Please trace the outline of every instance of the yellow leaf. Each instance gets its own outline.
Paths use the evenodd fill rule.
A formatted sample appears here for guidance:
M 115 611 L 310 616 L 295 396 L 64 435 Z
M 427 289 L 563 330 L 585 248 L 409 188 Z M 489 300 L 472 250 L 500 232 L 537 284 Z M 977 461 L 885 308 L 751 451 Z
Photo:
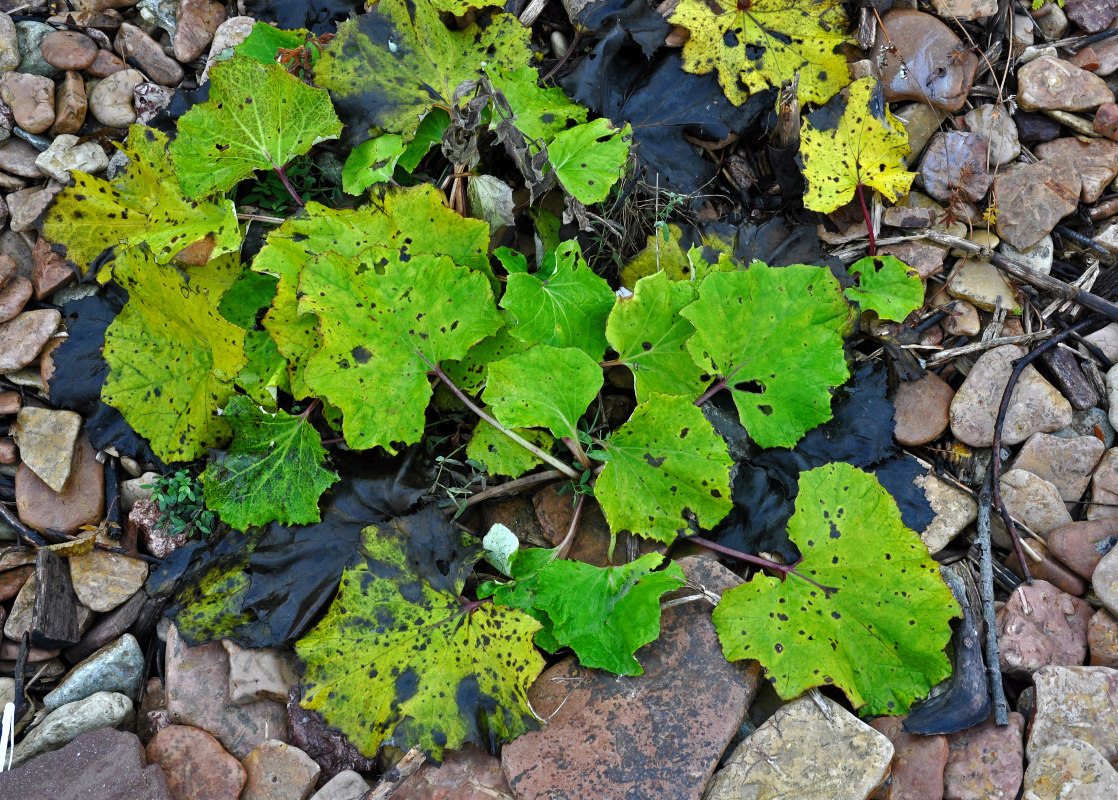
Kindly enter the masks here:
M 808 186 L 803 202 L 807 208 L 825 213 L 833 211 L 852 200 L 859 184 L 878 190 L 891 202 L 906 195 L 915 176 L 906 170 L 904 158 L 909 154 L 908 137 L 900 121 L 888 111 L 879 86 L 873 78 L 863 78 L 851 84 L 847 92 L 808 116 L 802 124 L 800 150 L 803 161 L 803 174 Z
M 851 81 L 842 48 L 847 42 L 848 20 L 839 0 L 735 0 L 681 0 L 669 22 L 688 28 L 692 36 L 682 50 L 685 71 L 701 75 L 717 69 L 720 83 L 727 97 L 736 105 L 742 105 L 752 93 L 775 87 L 799 73 L 799 98 L 802 103 L 823 103 Z M 721 6 L 722 13 L 711 10 Z

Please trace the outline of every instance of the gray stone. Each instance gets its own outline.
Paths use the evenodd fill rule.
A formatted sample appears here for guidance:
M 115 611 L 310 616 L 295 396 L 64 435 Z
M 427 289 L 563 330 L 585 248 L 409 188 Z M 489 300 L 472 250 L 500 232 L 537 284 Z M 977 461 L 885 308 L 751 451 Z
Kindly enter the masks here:
M 1106 449 L 1113 447 L 1115 442 L 1115 430 L 1110 424 L 1107 412 L 1101 408 L 1096 407 L 1088 409 L 1073 411 L 1073 421 L 1069 426 L 1051 434 L 1063 438 L 1073 438 L 1081 436 L 1096 436 L 1100 435 Z
M 927 545 L 930 554 L 938 553 L 977 518 L 977 503 L 965 492 L 931 474 L 927 474 L 916 479 L 913 483 L 922 488 L 935 516 L 930 524 L 920 535 L 923 542 Z
M 36 221 L 62 189 L 62 185 L 52 180 L 44 187 L 32 187 L 14 192 L 7 196 L 7 202 L 10 213 L 9 228 L 15 232 L 34 231 Z
M 999 269 L 990 263 L 976 258 L 965 258 L 958 268 L 954 278 L 948 286 L 948 291 L 952 296 L 966 300 L 985 311 L 992 311 L 999 306 L 1010 314 L 1019 314 L 1021 310 L 1016 298 L 1016 291 L 1007 281 Z
M 317 792 L 312 796 L 311 800 L 360 800 L 370 788 L 369 784 L 357 772 L 350 770 L 341 772 L 328 782 Z
M 230 669 L 229 698 L 239 705 L 266 699 L 286 702 L 291 686 L 297 682 L 299 677 L 297 661 L 293 653 L 275 648 L 245 648 L 226 638 L 222 643 L 229 658 Z
M 75 448 L 83 423 L 81 416 L 74 412 L 28 406 L 21 409 L 11 429 L 11 435 L 19 447 L 22 462 L 52 489 L 57 492 L 62 492 L 70 475 Z
M 1054 244 L 1050 235 L 1045 235 L 1038 243 L 1031 248 L 1023 251 L 1018 250 L 1008 243 L 1001 243 L 999 249 L 1002 254 L 1022 264 L 1039 273 L 1046 275 L 1050 274 L 1054 258 Z
M 77 171 L 89 174 L 96 174 L 104 171 L 108 164 L 108 157 L 100 145 L 93 141 L 80 142 L 79 137 L 69 134 L 61 134 L 56 137 L 49 148 L 41 153 L 36 160 L 36 165 L 47 175 L 64 184 L 69 181 L 71 171 Z
M 1024 797 L 1028 800 L 1112 800 L 1118 796 L 1118 772 L 1089 744 L 1080 740 L 1068 739 L 1050 745 L 1039 750 L 1032 756 L 1024 777 Z
M 72 556 L 68 559 L 75 593 L 80 601 L 87 607 L 95 611 L 104 612 L 110 611 L 128 600 L 140 589 L 147 577 L 149 569 L 147 562 L 121 554 L 109 552 L 99 549 L 94 549 L 86 553 Z M 112 546 L 116 544 L 105 534 L 98 534 L 98 543 Z
M 22 139 L 12 138 L 0 144 L 0 168 L 14 175 L 35 180 L 41 179 L 44 175 L 35 162 L 39 154 L 38 150 Z
M 246 776 L 245 785 L 239 800 L 305 800 L 310 797 L 322 769 L 303 751 L 284 742 L 268 740 L 257 746 L 242 763 Z
M 981 134 L 964 131 L 951 131 L 934 135 L 928 145 L 920 167 L 926 193 L 938 200 L 945 202 L 962 197 L 972 202 L 981 200 L 989 187 L 991 179 L 987 166 L 988 159 L 986 139 Z
M 1011 115 L 1003 104 L 986 104 L 973 109 L 966 114 L 964 118 L 968 129 L 983 136 L 987 141 L 991 167 L 1009 162 L 1016 158 L 1021 153 L 1017 127 Z
M 1096 594 L 1110 612 L 1118 616 L 1118 548 L 1113 548 L 1104 555 L 1092 573 L 1092 581 Z
M 41 754 L 55 750 L 72 741 L 80 735 L 100 728 L 113 727 L 130 724 L 133 714 L 132 702 L 126 695 L 109 692 L 98 692 L 82 700 L 64 705 L 51 712 L 16 745 L 12 763 L 18 765 Z
M 1051 483 L 1038 476 L 1020 469 L 1014 469 L 1002 474 L 1000 482 L 1001 497 L 1006 509 L 1014 519 L 1023 523 L 1043 539 L 1050 530 L 1070 523 L 1072 519 L 1056 487 Z M 1000 517 L 994 517 L 991 522 L 992 535 L 1007 537 Z M 1008 546 L 1009 538 L 999 538 L 998 543 L 1002 546 Z
M 1090 483 L 1091 476 L 1105 450 L 1104 442 L 1094 436 L 1081 436 L 1073 438 L 1065 438 L 1037 432 L 1027 440 L 1012 463 L 1012 468 L 1025 470 L 1052 483 L 1057 488 L 1062 499 L 1069 503 L 1078 501 Z
M 227 13 L 225 6 L 213 0 L 182 0 L 177 9 L 177 29 L 172 33 L 175 58 L 184 64 L 193 61 L 201 55 L 213 41 L 215 32 L 226 19 Z
M 108 728 L 102 728 L 81 735 L 60 749 L 33 759 L 13 771 L 0 773 L 0 796 L 28 800 L 78 798 L 85 800 L 172 800 L 163 771 L 156 765 L 148 765 L 144 750 L 135 734 Z
M 235 16 L 224 21 L 216 30 L 207 56 L 206 67 L 199 80 L 206 81 L 209 69 L 217 62 L 232 57 L 235 46 L 243 42 L 251 33 L 256 21 L 250 16 Z
M 1027 753 L 1030 762 L 1043 748 L 1067 739 L 1079 739 L 1093 746 L 1105 759 L 1113 764 L 1118 757 L 1118 670 L 1105 667 L 1072 667 L 1050 666 L 1038 670 L 1033 677 L 1036 694 L 1036 709 L 1030 728 Z
M 132 698 L 137 696 L 142 680 L 144 665 L 144 656 L 135 637 L 127 633 L 114 642 L 105 646 L 71 669 L 59 686 L 45 696 L 43 702 L 45 709 L 52 710 L 68 703 L 79 701 L 99 691 L 117 692 Z
M 88 109 L 97 121 L 108 127 L 126 127 L 137 120 L 133 104 L 133 89 L 146 80 L 144 74 L 134 69 L 125 69 L 110 75 L 98 83 L 88 95 Z
M 951 428 L 956 437 L 968 445 L 987 448 L 992 444 L 994 425 L 1002 396 L 1013 368 L 1013 361 L 1024 356 L 1026 351 L 1015 345 L 1004 345 L 985 352 L 976 362 L 967 378 L 956 394 L 951 406 Z M 1072 408 L 1066 399 L 1030 365 L 1023 370 L 1013 390 L 1003 429 L 1003 444 L 1011 445 L 1020 443 L 1036 432 L 1050 432 L 1064 427 L 1072 422 Z
M 0 13 L 0 71 L 10 71 L 16 69 L 20 63 L 20 57 L 18 37 L 14 22 L 7 13 Z
M 19 41 L 20 58 L 19 71 L 54 79 L 60 74 L 60 70 L 48 63 L 42 56 L 41 48 L 43 40 L 56 31 L 53 27 L 44 23 L 35 21 L 22 21 L 15 24 Z
M 863 800 L 887 777 L 894 749 L 887 738 L 855 717 L 831 699 L 816 693 L 812 696 L 803 696 L 785 705 L 740 744 L 721 770 L 714 775 L 705 796 L 706 800 L 832 800 L 838 797 Z
M 1098 330 L 1086 335 L 1084 339 L 1099 348 L 1107 358 L 1113 362 L 1118 362 L 1118 324 L 1113 322 Z
M 1019 250 L 1028 250 L 1042 241 L 1061 219 L 1075 211 L 1078 205 L 1082 187 L 1082 179 L 1075 163 L 1066 158 L 1055 158 L 1031 164 L 1023 165 L 1014 164 L 1006 166 L 992 183 L 992 196 L 996 198 L 998 213 L 995 229 L 1001 239 Z

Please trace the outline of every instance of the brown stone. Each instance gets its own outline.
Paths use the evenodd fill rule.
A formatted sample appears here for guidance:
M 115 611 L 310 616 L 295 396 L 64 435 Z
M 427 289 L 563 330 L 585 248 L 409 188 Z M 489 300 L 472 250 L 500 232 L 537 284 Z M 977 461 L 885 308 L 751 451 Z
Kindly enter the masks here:
M 597 501 L 588 497 L 582 513 L 576 540 L 568 558 L 602 567 L 610 564 L 609 551 L 613 536 Z M 560 487 L 551 485 L 538 492 L 533 499 L 541 529 L 552 547 L 557 546 L 567 534 L 573 512 L 572 495 L 568 492 L 560 495 Z M 613 564 L 623 564 L 650 552 L 665 552 L 666 548 L 663 544 L 626 533 L 617 536 Z
M 973 81 L 978 59 L 944 23 L 930 15 L 907 9 L 892 9 L 880 19 L 885 32 L 877 31 L 873 62 L 879 70 L 886 100 L 890 102 L 905 99 L 929 102 L 935 107 L 948 111 L 961 110 Z
M 996 725 L 992 716 L 979 725 L 948 736 L 949 754 L 944 773 L 944 800 L 1014 800 L 1021 785 L 1024 771 L 1023 735 L 1025 726 L 1025 719 L 1017 712 L 1009 712 L 1009 726 L 1001 727 Z
M 39 155 L 39 151 L 30 144 L 22 139 L 13 137 L 0 144 L 0 169 L 17 176 L 38 180 L 44 177 L 42 172 L 35 162 Z
M 206 731 L 187 726 L 171 725 L 161 730 L 153 737 L 146 750 L 148 760 L 162 767 L 172 796 L 176 800 L 237 800 L 246 781 L 246 772 L 235 758 L 223 749 L 218 741 Z
M 9 321 L 21 312 L 32 296 L 33 290 L 31 282 L 21 276 L 9 282 L 0 292 L 0 323 Z
M 1108 519 L 1118 517 L 1118 448 L 1110 448 L 1103 456 L 1096 468 L 1092 477 L 1091 488 L 1091 503 L 1087 510 L 1087 520 Z
M 63 256 L 52 251 L 50 243 L 46 240 L 39 236 L 32 251 L 34 266 L 31 277 L 36 299 L 41 300 L 49 296 L 58 289 L 74 281 L 76 276 L 73 269 L 67 265 Z
M 1118 518 L 1103 519 L 1074 522 L 1049 532 L 1048 537 L 1049 548 L 1056 557 L 1086 580 L 1090 580 L 1099 562 L 1118 542 Z
M 1098 610 L 1092 617 L 1088 626 L 1088 636 L 1089 662 L 1090 666 L 1101 666 L 1111 668 L 1118 668 L 1118 619 L 1107 609 L 1103 608 Z
M 16 475 L 15 488 L 17 508 L 21 520 L 30 527 L 42 532 L 49 528 L 71 534 L 84 525 L 95 525 L 100 522 L 104 504 L 104 477 L 102 465 L 96 461 L 96 454 L 84 433 L 79 439 L 70 475 L 62 492 L 55 492 L 22 463 Z
M 0 602 L 4 602 L 16 596 L 20 590 L 34 571 L 33 565 L 28 565 L 0 572 Z
M 75 594 L 86 607 L 98 612 L 111 611 L 132 597 L 142 586 L 148 574 L 148 566 L 145 561 L 95 548 L 87 553 L 68 558 Z M 111 546 L 117 545 L 104 534 L 98 534 L 98 543 Z
M 1105 451 L 1105 443 L 1093 436 L 1084 436 L 1069 438 L 1055 436 L 1043 433 L 1036 433 L 1027 440 L 1012 463 L 1011 469 L 1023 469 L 1048 481 L 1055 485 L 1064 501 L 1070 503 L 1077 502 L 1089 485 L 1091 475 Z
M 502 766 L 518 800 L 552 797 L 646 797 L 698 800 L 728 742 L 739 727 L 758 685 L 759 669 L 756 662 L 729 663 L 724 658 L 709 613 L 692 602 L 663 610 L 660 638 L 637 652 L 646 673 L 639 676 L 621 678 L 603 671 L 583 669 L 572 656 L 547 670 L 534 684 L 529 694 L 535 712 L 550 721 L 541 730 L 530 732 L 503 746 Z M 739 578 L 712 559 L 686 557 L 678 562 L 691 581 L 717 592 L 741 583 Z
M 1084 594 L 1086 586 L 1081 577 L 1050 555 L 1049 551 L 1044 542 L 1029 538 L 1025 544 L 1040 558 L 1039 563 L 1029 555 L 1025 555 L 1031 578 L 1048 582 L 1062 591 L 1078 597 Z M 1015 550 L 1011 550 L 1006 562 L 1006 567 L 1023 580 L 1024 574 L 1017 557 Z
M 500 760 L 467 743 L 461 750 L 446 753 L 444 762 L 439 766 L 427 761 L 402 784 L 393 795 L 394 800 L 515 800 L 501 767 Z
M 24 312 L 8 322 L 0 323 L 0 372 L 10 372 L 21 368 L 33 362 L 38 356 L 46 342 L 57 330 L 62 316 L 55 309 L 42 309 Z
M 257 746 L 244 760 L 242 765 L 246 774 L 246 780 L 240 800 L 306 800 L 312 793 L 321 769 L 305 752 L 284 742 L 268 740 Z
M 1094 610 L 1085 601 L 1061 591 L 1047 581 L 1035 580 L 1032 585 L 1022 584 L 1015 589 L 1009 600 L 997 615 L 999 646 L 999 664 L 1003 673 L 1022 680 L 1027 680 L 1039 669 L 1049 666 L 1081 666 L 1087 656 L 1087 627 Z
M 879 252 L 884 255 L 893 255 L 917 271 L 922 280 L 942 272 L 945 253 L 943 248 L 923 242 L 910 241 L 880 247 Z
M 1064 137 L 1036 145 L 1035 154 L 1043 160 L 1067 158 L 1075 162 L 1081 177 L 1081 199 L 1087 203 L 1093 203 L 1101 196 L 1105 188 L 1118 174 L 1118 142 L 1113 142 L 1108 139 L 1094 139 L 1084 143 L 1076 138 Z
M 55 492 L 63 491 L 71 472 L 75 448 L 83 423 L 81 416 L 77 412 L 29 406 L 21 410 L 11 428 L 11 434 L 20 447 L 23 462 Z
M 926 193 L 941 201 L 956 199 L 961 195 L 972 202 L 977 202 L 984 197 L 991 181 L 987 168 L 988 159 L 986 138 L 979 134 L 961 131 L 934 134 L 928 146 L 921 167 Z
M 55 121 L 50 130 L 51 135 L 56 137 L 63 134 L 78 134 L 86 118 L 88 107 L 84 81 L 79 73 L 71 71 L 66 73 L 62 81 L 56 89 L 55 106 Z
M 95 61 L 99 49 L 96 43 L 89 37 L 77 31 L 69 30 L 58 30 L 45 36 L 40 47 L 44 61 L 61 70 L 83 70 Z
M 14 391 L 5 391 L 0 393 L 0 414 L 17 414 L 22 407 L 22 400 L 20 394 Z
M 899 443 L 906 446 L 925 444 L 939 437 L 948 428 L 950 403 L 956 392 L 935 373 L 929 372 L 916 381 L 900 383 L 894 398 L 895 435 Z
M 175 58 L 179 61 L 185 63 L 193 61 L 201 55 L 211 43 L 216 30 L 227 17 L 227 11 L 223 4 L 209 0 L 182 0 L 176 12 L 177 20 L 176 32 L 173 43 Z
M 107 50 L 100 50 L 95 60 L 86 70 L 91 76 L 99 78 L 106 78 L 116 73 L 127 69 L 125 62 L 117 55 Z
M 55 368 L 53 358 L 53 353 L 63 344 L 64 340 L 60 338 L 51 338 L 44 347 L 41 353 L 40 360 L 40 374 L 42 382 L 45 387 L 49 387 L 49 381 L 53 376 Z M 49 398 L 49 389 L 47 394 Z
M 889 738 L 894 747 L 894 757 L 890 776 L 886 783 L 871 796 L 871 800 L 940 800 L 943 796 L 943 776 L 949 752 L 946 736 L 940 735 L 927 736 L 910 734 L 903 730 L 904 717 L 882 717 L 871 721 L 869 725 Z
M 1065 5 L 1066 16 L 1087 33 L 1096 33 L 1106 30 L 1118 17 L 1118 4 L 1112 0 L 1066 0 Z
M 127 22 L 120 26 L 115 41 L 115 49 L 122 58 L 134 57 L 150 80 L 164 86 L 175 87 L 181 82 L 184 74 L 181 66 L 174 60 L 165 54 L 161 46 L 139 28 Z
M 1071 667 L 1049 666 L 1038 671 L 1033 677 L 1036 694 L 1036 711 L 1030 726 L 1027 753 L 1030 758 L 1041 749 L 1064 739 L 1077 738 L 1095 747 L 1112 765 L 1118 758 L 1118 670 L 1101 667 Z
M 1118 104 L 1112 103 L 1105 103 L 1100 105 L 1094 117 L 1093 124 L 1094 129 L 1100 134 L 1111 140 L 1118 141 Z
M 1034 164 L 1022 165 L 1003 173 L 993 180 L 992 199 L 997 203 L 998 215 L 995 230 L 1002 239 L 1018 250 L 1025 251 L 1039 243 L 1055 226 L 1059 221 L 1077 208 L 1082 188 L 1082 181 L 1076 165 L 1067 159 L 1052 159 Z
M 1093 110 L 1103 103 L 1114 102 L 1115 97 L 1102 78 L 1079 68 L 1067 61 L 1049 56 L 1041 56 L 1018 69 L 1018 103 L 1023 110 L 1060 110 L 1072 112 Z
M 41 133 L 47 130 L 54 121 L 54 82 L 49 78 L 28 73 L 6 72 L 0 80 L 0 97 L 10 108 L 16 124 L 29 133 Z

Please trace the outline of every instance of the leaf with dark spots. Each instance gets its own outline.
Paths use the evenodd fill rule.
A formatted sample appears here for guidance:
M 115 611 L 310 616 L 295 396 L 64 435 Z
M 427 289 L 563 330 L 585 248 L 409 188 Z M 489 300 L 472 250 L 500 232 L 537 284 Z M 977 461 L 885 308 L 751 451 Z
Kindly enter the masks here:
M 535 718 L 527 699 L 527 690 L 544 665 L 531 640 L 540 623 L 521 610 L 485 603 L 466 607 L 460 599 L 464 573 L 453 567 L 440 581 L 443 591 L 436 589 L 416 571 L 409 555 L 408 535 L 399 527 L 382 525 L 362 531 L 362 560 L 345 570 L 336 599 L 324 619 L 296 643 L 296 651 L 306 667 L 302 706 L 321 712 L 327 723 L 341 730 L 369 757 L 386 743 L 405 751 L 417 745 L 431 761 L 440 761 L 446 749 L 458 749 L 467 741 L 490 750 L 535 726 Z M 400 572 L 396 579 L 365 581 L 374 564 L 390 564 Z M 377 628 L 368 624 L 368 619 L 384 620 Z
M 152 452 L 147 441 L 133 430 L 118 410 L 100 401 L 101 390 L 110 369 L 102 354 L 106 330 L 127 302 L 127 293 L 115 283 L 109 283 L 96 295 L 68 302 L 62 307 L 63 318 L 69 335 L 51 355 L 55 370 L 49 380 L 51 394 L 58 406 L 81 414 L 92 445 L 98 450 L 113 446 L 119 454 L 129 456 L 142 463 L 163 464 Z
M 311 525 L 287 526 L 274 523 L 264 530 L 254 529 L 248 534 L 233 532 L 213 544 L 205 544 L 185 553 L 177 549 L 169 561 L 148 580 L 149 590 L 167 594 L 176 581 L 181 590 L 167 614 L 175 619 L 181 633 L 192 645 L 228 637 L 246 647 L 286 646 L 309 629 L 332 599 L 345 565 L 358 558 L 361 529 L 371 524 L 386 523 L 409 512 L 424 492 L 410 486 L 382 463 L 374 468 L 350 455 L 338 464 L 344 478 L 323 496 L 322 521 Z M 236 585 L 235 597 L 213 595 L 213 586 Z M 385 563 L 380 578 L 393 579 L 400 574 L 399 568 Z

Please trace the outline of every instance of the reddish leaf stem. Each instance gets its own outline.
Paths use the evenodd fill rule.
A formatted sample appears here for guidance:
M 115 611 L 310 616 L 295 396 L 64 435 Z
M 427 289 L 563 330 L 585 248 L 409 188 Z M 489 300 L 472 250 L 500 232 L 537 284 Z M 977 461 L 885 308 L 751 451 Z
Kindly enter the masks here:
M 835 587 L 826 587 L 796 570 L 794 565 L 781 564 L 771 560 L 745 553 L 697 536 L 687 536 L 684 540 L 689 541 L 711 550 L 735 559 L 749 563 L 769 571 L 778 573 L 782 582 L 789 573 L 817 587 L 828 595 L 839 590 Z
M 277 166 L 273 169 L 299 208 L 304 208 L 305 204 L 301 197 L 296 193 L 287 176 L 283 166 Z
M 717 382 L 712 386 L 697 399 L 692 404 L 701 408 L 704 403 L 716 394 L 726 388 L 728 379 L 724 378 Z
M 556 549 L 555 558 L 562 559 L 566 558 L 573 546 L 578 530 L 586 498 L 586 494 L 580 494 L 574 509 L 568 531 L 565 537 L 560 543 Z
M 867 229 L 869 240 L 869 248 L 868 252 L 871 257 L 875 255 L 875 239 L 872 222 L 864 196 L 863 189 L 863 184 L 858 183 L 856 191 L 861 207 Z

